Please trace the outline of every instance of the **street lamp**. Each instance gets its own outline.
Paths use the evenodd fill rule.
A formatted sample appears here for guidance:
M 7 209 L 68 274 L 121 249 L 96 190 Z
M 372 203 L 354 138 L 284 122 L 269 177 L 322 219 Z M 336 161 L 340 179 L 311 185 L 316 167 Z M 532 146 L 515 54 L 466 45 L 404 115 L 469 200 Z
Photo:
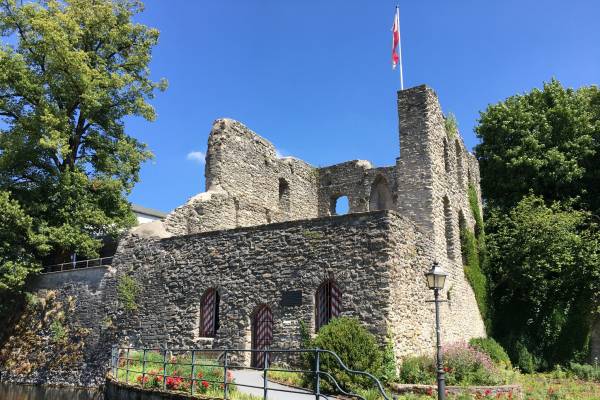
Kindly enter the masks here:
M 437 355 L 437 376 L 438 396 L 438 400 L 445 400 L 445 378 L 444 374 L 442 356 L 440 336 L 440 332 L 439 303 L 441 302 L 439 299 L 439 292 L 444 286 L 447 275 L 435 260 L 431 269 L 425 274 L 427 281 L 428 288 L 434 290 L 434 297 L 436 320 Z

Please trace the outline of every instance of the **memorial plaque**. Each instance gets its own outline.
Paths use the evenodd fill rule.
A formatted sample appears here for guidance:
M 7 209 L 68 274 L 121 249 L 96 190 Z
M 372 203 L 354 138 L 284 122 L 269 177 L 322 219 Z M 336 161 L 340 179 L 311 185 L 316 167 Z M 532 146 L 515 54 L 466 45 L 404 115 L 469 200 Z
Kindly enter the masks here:
M 289 307 L 298 306 L 302 304 L 302 291 L 286 291 L 282 293 L 281 304 L 282 307 Z

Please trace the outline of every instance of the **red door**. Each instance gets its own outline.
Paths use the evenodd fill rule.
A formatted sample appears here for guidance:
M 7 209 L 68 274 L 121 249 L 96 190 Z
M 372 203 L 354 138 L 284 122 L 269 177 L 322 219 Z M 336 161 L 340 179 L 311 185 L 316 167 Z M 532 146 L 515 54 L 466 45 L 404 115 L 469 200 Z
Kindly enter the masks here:
M 267 349 L 271 346 L 273 339 L 273 318 L 271 309 L 266 305 L 261 305 L 254 314 L 252 320 L 252 350 L 260 350 Z M 251 366 L 257 368 L 263 368 L 265 360 L 265 352 L 252 352 Z

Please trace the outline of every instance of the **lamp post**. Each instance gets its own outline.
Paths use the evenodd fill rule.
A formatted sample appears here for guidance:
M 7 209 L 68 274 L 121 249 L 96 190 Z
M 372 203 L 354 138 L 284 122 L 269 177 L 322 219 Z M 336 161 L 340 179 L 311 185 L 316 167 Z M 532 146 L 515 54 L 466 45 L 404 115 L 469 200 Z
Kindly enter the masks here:
M 438 400 L 445 400 L 445 377 L 443 367 L 441 344 L 440 337 L 440 314 L 439 307 L 440 301 L 439 296 L 439 292 L 444 286 L 447 275 L 435 260 L 432 267 L 425 275 L 427 279 L 427 286 L 434 291 L 435 314 L 436 322 L 437 356 L 437 378 Z

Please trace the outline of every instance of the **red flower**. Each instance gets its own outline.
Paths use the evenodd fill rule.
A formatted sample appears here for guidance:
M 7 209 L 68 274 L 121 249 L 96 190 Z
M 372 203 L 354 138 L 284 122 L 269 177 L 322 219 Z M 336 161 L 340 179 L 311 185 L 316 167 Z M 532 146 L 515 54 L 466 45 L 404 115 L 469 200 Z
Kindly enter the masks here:
M 209 389 L 208 388 L 210 385 L 207 381 L 203 380 L 201 383 L 201 384 L 205 389 Z
M 488 396 L 491 394 L 491 389 L 486 389 L 485 391 L 485 395 Z
M 203 374 L 201 370 L 200 372 L 198 372 L 197 376 L 198 378 L 202 378 L 203 376 Z

